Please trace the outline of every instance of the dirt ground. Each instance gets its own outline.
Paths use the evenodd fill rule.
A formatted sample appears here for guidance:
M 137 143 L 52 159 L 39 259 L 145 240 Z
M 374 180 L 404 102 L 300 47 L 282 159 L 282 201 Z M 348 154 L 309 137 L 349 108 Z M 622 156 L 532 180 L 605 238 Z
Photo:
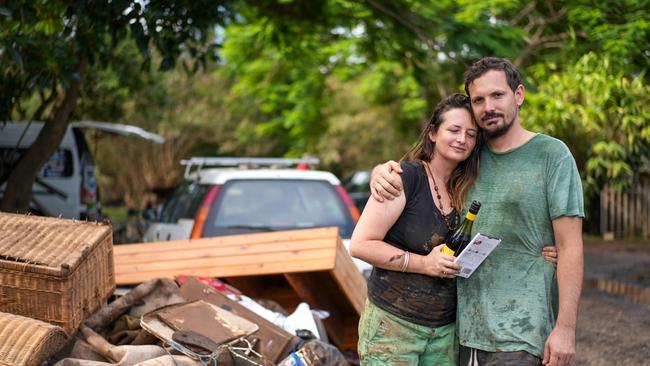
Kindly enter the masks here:
M 575 365 L 605 366 L 622 365 L 650 365 L 650 304 L 636 304 L 627 297 L 613 294 L 587 287 L 583 291 L 578 318 L 577 333 L 576 356 Z M 600 279 L 636 285 L 646 289 L 650 287 L 650 242 L 624 242 L 619 241 L 611 243 L 589 242 L 585 243 L 585 279 Z

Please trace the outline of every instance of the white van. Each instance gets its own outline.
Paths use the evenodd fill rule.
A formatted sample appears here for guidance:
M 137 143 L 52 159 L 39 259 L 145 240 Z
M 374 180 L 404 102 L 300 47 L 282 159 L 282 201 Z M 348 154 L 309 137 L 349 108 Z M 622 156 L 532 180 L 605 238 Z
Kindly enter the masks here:
M 30 204 L 30 210 L 36 214 L 50 216 L 59 216 L 64 218 L 89 219 L 95 219 L 100 215 L 99 194 L 96 178 L 94 162 L 81 128 L 93 128 L 107 132 L 125 135 L 134 135 L 161 143 L 165 141 L 162 137 L 145 131 L 135 126 L 90 121 L 70 122 L 59 147 L 45 164 L 37 175 L 32 191 L 32 198 Z M 9 122 L 4 124 L 0 122 L 0 198 L 4 192 L 6 180 L 14 164 L 33 143 L 43 127 L 43 122 L 33 122 L 29 124 L 24 122 Z

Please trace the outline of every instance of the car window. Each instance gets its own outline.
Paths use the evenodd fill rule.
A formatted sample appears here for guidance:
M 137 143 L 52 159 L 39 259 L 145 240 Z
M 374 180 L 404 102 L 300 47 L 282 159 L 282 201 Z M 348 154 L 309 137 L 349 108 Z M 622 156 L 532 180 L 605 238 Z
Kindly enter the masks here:
M 353 228 L 354 224 L 346 207 L 332 185 L 324 181 L 296 180 L 242 180 L 229 182 L 223 186 L 211 210 L 203 236 L 234 234 L 241 231 L 233 231 L 227 229 L 246 227 L 252 231 L 256 228 L 274 230 L 280 230 L 329 226 L 340 226 L 343 236 L 349 237 Z
M 357 171 L 343 182 L 343 185 L 348 193 L 369 192 L 370 171 Z
M 343 185 L 356 206 L 362 212 L 371 194 L 369 185 L 370 175 L 370 170 L 365 170 L 363 171 L 358 171 L 346 179 L 343 183 Z
M 208 185 L 202 185 L 195 182 L 186 182 L 175 190 L 163 209 L 161 215 L 161 221 L 167 223 L 172 223 L 177 221 L 182 218 L 187 219 L 193 219 L 209 187 Z
M 80 128 L 72 128 L 72 132 L 75 140 L 75 144 L 77 148 L 77 152 L 80 160 L 83 164 L 94 165 L 93 158 L 84 135 Z
M 68 149 L 58 148 L 46 162 L 37 174 L 38 177 L 45 178 L 55 178 L 68 177 L 72 176 L 74 167 L 72 151 Z M 27 150 L 23 148 L 0 148 L 0 177 L 8 176 L 14 165 Z

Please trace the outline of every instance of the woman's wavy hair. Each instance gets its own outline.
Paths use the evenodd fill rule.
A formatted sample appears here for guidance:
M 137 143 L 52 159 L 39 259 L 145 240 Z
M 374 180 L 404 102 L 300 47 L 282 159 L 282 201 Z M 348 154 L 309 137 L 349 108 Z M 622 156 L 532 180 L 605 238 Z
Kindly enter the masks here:
M 429 137 L 429 132 L 437 133 L 444 120 L 444 115 L 448 110 L 459 108 L 466 109 L 473 118 L 470 100 L 467 96 L 457 93 L 455 93 L 439 102 L 435 109 L 431 118 L 421 133 L 417 143 L 402 157 L 401 161 L 419 161 L 430 162 L 435 152 L 435 144 Z M 465 202 L 467 198 L 467 194 L 479 175 L 479 156 L 481 147 L 483 143 L 483 132 L 479 129 L 477 136 L 476 145 L 468 158 L 458 164 L 446 185 L 447 189 L 450 193 L 452 205 L 459 212 L 465 208 Z

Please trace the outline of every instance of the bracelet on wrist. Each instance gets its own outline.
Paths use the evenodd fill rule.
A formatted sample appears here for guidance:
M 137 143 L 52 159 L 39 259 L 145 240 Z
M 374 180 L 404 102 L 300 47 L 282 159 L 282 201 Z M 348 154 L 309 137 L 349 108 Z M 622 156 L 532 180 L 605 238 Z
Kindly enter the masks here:
M 400 271 L 405 273 L 408 268 L 409 263 L 410 259 L 410 252 L 406 251 L 404 251 L 403 262 Z

